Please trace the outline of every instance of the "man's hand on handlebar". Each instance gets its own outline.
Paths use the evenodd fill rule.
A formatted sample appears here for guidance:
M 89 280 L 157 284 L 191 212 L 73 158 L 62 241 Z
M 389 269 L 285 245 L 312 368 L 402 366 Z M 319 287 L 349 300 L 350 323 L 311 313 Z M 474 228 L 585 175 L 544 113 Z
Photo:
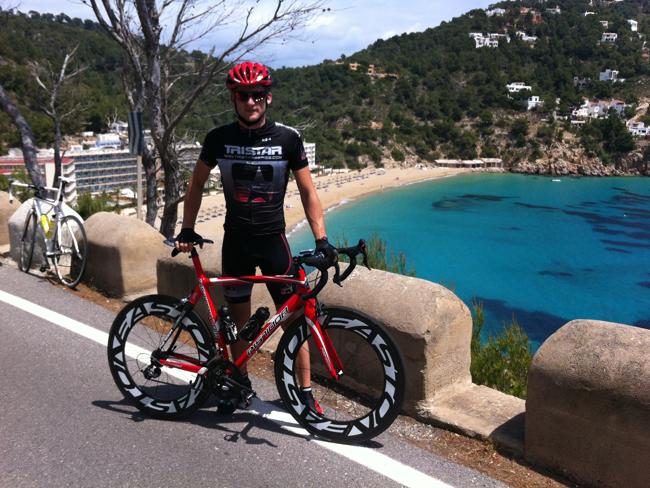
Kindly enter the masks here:
M 196 242 L 200 242 L 204 239 L 191 228 L 182 228 L 180 232 L 175 239 L 175 248 L 181 252 L 190 252 Z M 203 244 L 200 244 L 201 249 Z
M 363 256 L 362 264 L 371 269 L 368 263 L 367 250 L 367 246 L 365 240 L 360 240 L 356 246 L 345 248 L 336 248 L 332 247 L 333 251 L 332 255 L 333 259 L 328 257 L 321 251 L 317 248 L 313 254 L 308 255 L 304 255 L 294 258 L 295 264 L 303 264 L 314 267 L 320 271 L 320 278 L 312 290 L 308 293 L 303 295 L 303 299 L 312 298 L 318 294 L 328 281 L 328 269 L 333 266 L 335 270 L 333 281 L 337 285 L 342 286 L 342 282 L 350 275 L 357 265 L 357 255 Z M 338 255 L 346 255 L 349 259 L 349 265 L 341 275 L 339 268 L 338 261 Z
M 331 262 L 332 264 L 336 262 L 338 257 L 338 253 L 336 248 L 329 243 L 328 238 L 325 236 L 319 239 L 316 239 L 315 243 L 315 247 L 316 251 L 320 253 L 325 257 L 327 261 Z

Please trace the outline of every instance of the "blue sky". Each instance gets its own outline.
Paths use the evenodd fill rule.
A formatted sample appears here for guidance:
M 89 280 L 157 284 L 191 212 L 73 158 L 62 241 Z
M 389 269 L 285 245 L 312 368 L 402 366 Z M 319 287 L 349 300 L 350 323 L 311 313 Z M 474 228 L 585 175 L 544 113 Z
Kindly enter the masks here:
M 299 38 L 269 45 L 257 54 L 256 58 L 274 67 L 289 66 L 302 66 L 318 64 L 325 59 L 338 59 L 342 54 L 349 55 L 366 47 L 379 38 L 385 39 L 399 34 L 422 31 L 430 27 L 435 27 L 442 21 L 449 20 L 474 8 L 486 8 L 496 0 L 413 0 L 409 2 L 377 0 L 333 0 L 326 3 L 331 10 L 323 13 L 316 18 L 299 34 Z M 34 10 L 41 12 L 64 13 L 71 17 L 94 18 L 91 10 L 78 0 L 14 0 L 9 2 L 23 12 Z M 213 45 L 218 49 L 224 44 L 227 31 L 223 31 L 218 34 L 205 36 L 194 47 L 206 51 Z

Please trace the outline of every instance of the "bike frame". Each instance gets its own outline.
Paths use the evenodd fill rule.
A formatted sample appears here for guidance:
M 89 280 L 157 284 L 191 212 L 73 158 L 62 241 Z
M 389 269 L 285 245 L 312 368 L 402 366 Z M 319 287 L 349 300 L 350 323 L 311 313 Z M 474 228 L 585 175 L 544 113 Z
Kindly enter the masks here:
M 62 197 L 63 179 L 58 188 L 48 187 L 42 187 L 43 190 L 56 192 L 56 197 L 51 199 L 34 195 L 31 208 L 36 215 L 37 221 L 36 225 L 41 227 L 43 231 L 42 235 L 45 243 L 45 250 L 46 256 L 51 256 L 50 250 L 54 236 L 60 237 L 60 223 L 64 215 L 61 207 L 63 202 Z M 41 219 L 44 215 L 47 216 L 52 212 L 53 213 L 51 221 L 53 222 L 54 228 L 50 235 L 53 236 L 48 238 Z M 11 193 L 11 186 L 21 187 L 30 188 L 30 185 L 15 181 L 10 184 L 10 203 L 14 197 Z M 50 207 L 44 211 L 42 207 L 46 205 Z M 73 244 L 78 248 L 76 241 Z
M 239 368 L 248 362 L 279 327 L 286 325 L 296 319 L 303 313 L 323 361 L 332 378 L 338 380 L 343 374 L 343 365 L 327 333 L 322 329 L 318 320 L 318 310 L 316 298 L 302 298 L 310 291 L 306 274 L 302 266 L 298 266 L 298 277 L 288 275 L 224 277 L 210 278 L 205 275 L 197 252 L 192 248 L 191 255 L 198 282 L 188 299 L 189 303 L 194 306 L 203 298 L 208 305 L 212 328 L 216 331 L 215 340 L 225 360 L 229 360 L 227 345 L 222 331 L 217 327 L 218 315 L 215 305 L 208 291 L 211 287 L 242 284 L 283 283 L 295 285 L 297 290 L 278 308 L 277 313 L 268 319 L 248 348 L 234 361 L 234 365 Z M 206 373 L 205 365 L 180 362 L 167 359 L 159 359 L 160 364 L 168 367 L 180 369 L 199 374 Z

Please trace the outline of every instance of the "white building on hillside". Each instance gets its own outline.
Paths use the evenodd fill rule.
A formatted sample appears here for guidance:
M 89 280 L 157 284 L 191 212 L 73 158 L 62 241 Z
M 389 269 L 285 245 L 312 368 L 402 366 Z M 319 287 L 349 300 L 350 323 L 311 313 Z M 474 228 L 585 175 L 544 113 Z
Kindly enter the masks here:
M 578 108 L 572 111 L 572 117 L 580 119 L 606 117 L 611 109 L 615 110 L 618 115 L 622 115 L 626 106 L 625 102 L 617 99 L 605 100 L 599 100 L 591 101 L 585 98 L 582 105 Z
M 637 21 L 632 19 L 628 19 L 627 22 L 629 25 L 632 32 L 638 32 L 638 23 Z
M 470 38 L 474 39 L 475 43 L 475 48 L 489 47 L 494 48 L 499 47 L 499 40 L 503 39 L 510 43 L 510 38 L 507 34 L 495 33 L 490 33 L 486 34 L 474 32 L 469 33 Z
M 506 85 L 507 91 L 510 93 L 517 93 L 523 90 L 531 91 L 532 87 L 528 85 L 527 85 L 523 82 L 513 82 L 511 83 Z
M 602 43 L 609 43 L 611 44 L 616 43 L 618 35 L 617 33 L 608 32 L 604 32 L 602 35 L 601 40 Z
M 312 170 L 316 169 L 318 166 L 316 160 L 316 143 L 304 142 L 304 147 L 305 151 L 308 161 L 309 169 Z
M 577 76 L 574 76 L 573 81 L 574 85 L 578 90 L 582 90 L 588 86 L 590 82 L 590 78 L 584 77 L 581 78 Z
M 607 69 L 604 71 L 599 73 L 599 81 L 614 82 L 619 81 L 618 77 L 619 71 L 615 70 Z
M 530 96 L 527 101 L 527 110 L 529 111 L 534 109 L 543 105 L 543 101 L 542 100 L 541 101 L 539 96 L 536 95 Z
M 495 9 L 487 10 L 485 12 L 488 17 L 497 16 L 501 16 L 505 15 L 506 11 L 505 9 L 501 8 L 493 8 Z
M 122 149 L 122 142 L 118 134 L 111 133 L 109 134 L 97 134 L 96 139 L 95 147 L 99 148 L 116 149 Z
M 646 137 L 650 136 L 650 126 L 646 127 L 644 122 L 633 121 L 629 121 L 627 124 L 628 131 L 634 136 L 642 137 Z
M 516 36 L 524 42 L 531 43 L 533 44 L 537 41 L 538 37 L 536 36 L 530 36 L 525 33 L 526 32 L 520 31 L 516 31 Z

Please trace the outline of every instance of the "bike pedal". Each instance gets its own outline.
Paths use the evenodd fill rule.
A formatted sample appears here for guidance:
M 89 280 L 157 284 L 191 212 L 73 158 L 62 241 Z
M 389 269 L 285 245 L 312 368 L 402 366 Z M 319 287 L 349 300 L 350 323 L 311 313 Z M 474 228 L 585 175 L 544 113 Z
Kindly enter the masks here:
M 43 273 L 50 269 L 49 266 L 45 265 L 41 265 L 41 267 L 39 269 L 41 273 Z

